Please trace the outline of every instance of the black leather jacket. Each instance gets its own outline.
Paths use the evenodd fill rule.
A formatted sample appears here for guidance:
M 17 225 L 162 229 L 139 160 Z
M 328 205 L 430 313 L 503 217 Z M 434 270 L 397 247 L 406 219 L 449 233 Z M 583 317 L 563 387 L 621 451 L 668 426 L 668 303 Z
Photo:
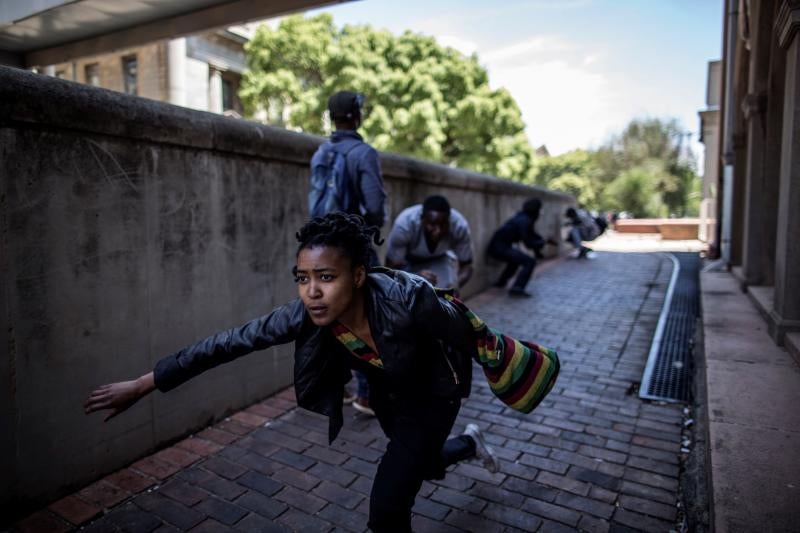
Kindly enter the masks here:
M 412 401 L 424 405 L 425 398 L 432 396 L 461 398 L 469 395 L 471 380 L 471 361 L 476 349 L 473 330 L 468 320 L 455 306 L 437 296 L 429 284 L 416 275 L 385 269 L 374 269 L 369 273 L 366 288 L 366 310 L 372 335 L 384 365 L 386 396 L 396 402 Z M 300 298 L 275 309 L 269 314 L 232 329 L 216 334 L 160 360 L 154 369 L 155 383 L 159 390 L 168 391 L 208 369 L 254 351 L 295 341 L 294 387 L 299 406 L 330 417 L 329 440 L 334 440 L 342 425 L 342 408 L 343 386 L 350 378 L 348 354 L 327 328 L 317 326 L 309 319 Z

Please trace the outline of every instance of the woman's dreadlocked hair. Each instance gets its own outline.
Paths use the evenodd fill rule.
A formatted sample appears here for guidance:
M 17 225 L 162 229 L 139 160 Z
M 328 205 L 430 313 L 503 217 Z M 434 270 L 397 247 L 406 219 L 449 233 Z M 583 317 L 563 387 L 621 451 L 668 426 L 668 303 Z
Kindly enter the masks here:
M 374 226 L 367 226 L 362 217 L 358 215 L 335 212 L 321 217 L 315 217 L 307 223 L 297 232 L 296 237 L 300 244 L 297 253 L 304 249 L 319 246 L 327 246 L 339 248 L 351 261 L 353 267 L 360 266 L 370 266 L 370 259 L 371 243 L 378 245 L 384 243 L 380 236 L 380 229 Z

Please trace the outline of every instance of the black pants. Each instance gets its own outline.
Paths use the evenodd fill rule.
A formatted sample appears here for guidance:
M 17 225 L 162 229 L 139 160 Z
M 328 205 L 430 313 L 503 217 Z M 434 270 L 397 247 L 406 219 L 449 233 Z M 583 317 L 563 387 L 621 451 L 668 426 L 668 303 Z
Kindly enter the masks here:
M 375 533 L 411 531 L 411 510 L 423 480 L 444 478 L 446 467 L 475 455 L 475 444 L 472 438 L 464 436 L 448 439 L 460 407 L 460 399 L 429 398 L 412 405 L 380 397 L 373 392 L 371 400 L 382 428 L 389 439 L 389 444 L 379 464 L 371 492 L 368 527 Z
M 513 284 L 513 288 L 521 289 L 525 288 L 532 275 L 536 265 L 536 259 L 533 257 L 511 246 L 493 245 L 489 247 L 488 254 L 492 257 L 499 260 L 508 262 L 496 285 L 504 286 L 521 265 L 522 267 Z

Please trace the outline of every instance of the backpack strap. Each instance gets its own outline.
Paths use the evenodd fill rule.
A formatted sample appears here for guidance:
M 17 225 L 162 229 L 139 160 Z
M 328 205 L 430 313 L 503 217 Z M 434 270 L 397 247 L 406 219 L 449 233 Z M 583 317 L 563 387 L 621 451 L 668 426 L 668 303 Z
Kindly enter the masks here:
M 330 150 L 331 150 L 341 155 L 344 159 L 344 176 L 347 182 L 346 185 L 356 203 L 356 206 L 360 205 L 362 201 L 359 188 L 356 183 L 358 176 L 351 175 L 348 168 L 347 159 L 348 154 L 358 146 L 365 144 L 363 141 L 352 139 L 330 144 Z M 346 206 L 348 213 L 351 206 Z

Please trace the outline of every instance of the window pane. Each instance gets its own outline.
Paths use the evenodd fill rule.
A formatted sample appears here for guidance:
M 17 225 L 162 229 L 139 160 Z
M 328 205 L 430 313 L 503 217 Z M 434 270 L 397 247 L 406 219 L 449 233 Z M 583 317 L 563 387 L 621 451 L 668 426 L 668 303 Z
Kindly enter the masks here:
M 137 95 L 137 60 L 136 56 L 129 56 L 122 59 L 123 67 L 124 91 L 128 94 Z
M 85 66 L 85 80 L 86 84 L 94 86 L 100 86 L 99 73 L 99 66 L 96 62 Z
M 232 83 L 230 80 L 222 79 L 222 107 L 223 111 L 229 110 L 233 109 L 233 90 Z

